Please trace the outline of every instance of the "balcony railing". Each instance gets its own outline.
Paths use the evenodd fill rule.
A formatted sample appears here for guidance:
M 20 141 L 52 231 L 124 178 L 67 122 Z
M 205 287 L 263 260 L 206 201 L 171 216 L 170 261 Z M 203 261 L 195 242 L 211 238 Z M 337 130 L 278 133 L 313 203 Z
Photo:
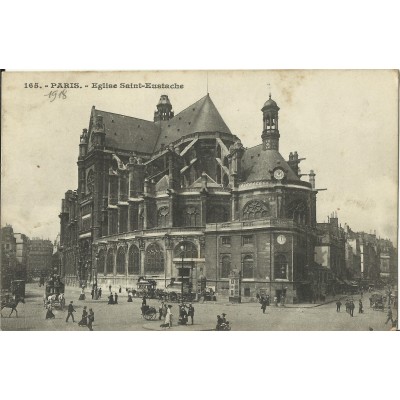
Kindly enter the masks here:
M 273 218 L 268 219 L 245 221 L 225 222 L 216 224 L 212 223 L 206 225 L 206 232 L 211 232 L 229 230 L 248 230 L 260 228 L 269 228 L 273 227 L 290 228 L 306 228 L 303 226 L 299 225 L 291 219 Z

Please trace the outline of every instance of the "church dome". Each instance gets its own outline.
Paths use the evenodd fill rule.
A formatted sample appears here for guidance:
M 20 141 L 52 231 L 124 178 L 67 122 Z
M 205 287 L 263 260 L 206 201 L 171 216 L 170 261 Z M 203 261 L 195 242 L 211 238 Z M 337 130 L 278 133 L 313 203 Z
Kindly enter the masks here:
M 160 99 L 157 105 L 159 106 L 160 105 L 165 105 L 163 104 L 171 105 L 170 101 L 167 95 L 161 95 Z
M 265 108 L 274 109 L 279 109 L 278 105 L 277 104 L 274 100 L 271 99 L 271 95 L 269 95 L 269 99 L 265 102 L 263 107 L 262 110 L 267 109 Z

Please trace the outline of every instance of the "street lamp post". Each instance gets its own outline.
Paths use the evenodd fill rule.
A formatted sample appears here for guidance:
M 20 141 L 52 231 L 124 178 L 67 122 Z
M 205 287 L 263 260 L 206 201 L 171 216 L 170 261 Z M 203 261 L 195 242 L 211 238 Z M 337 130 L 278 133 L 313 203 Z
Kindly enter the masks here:
M 183 270 L 184 260 L 185 246 L 183 245 L 182 244 L 180 248 L 181 250 L 182 259 L 181 270 L 181 293 L 182 303 L 183 301 L 183 291 L 184 287 L 183 278 Z

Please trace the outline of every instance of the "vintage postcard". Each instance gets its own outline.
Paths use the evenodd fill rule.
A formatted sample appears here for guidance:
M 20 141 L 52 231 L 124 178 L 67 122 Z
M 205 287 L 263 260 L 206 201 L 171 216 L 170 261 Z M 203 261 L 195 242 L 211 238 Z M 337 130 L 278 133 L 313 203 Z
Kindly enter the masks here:
M 54 331 L 322 331 L 390 331 L 398 328 L 398 273 L 397 256 L 399 73 L 394 70 L 250 70 L 240 71 L 32 72 L 2 72 L 1 94 L 2 169 L 1 230 L 1 329 L 5 331 L 25 330 Z

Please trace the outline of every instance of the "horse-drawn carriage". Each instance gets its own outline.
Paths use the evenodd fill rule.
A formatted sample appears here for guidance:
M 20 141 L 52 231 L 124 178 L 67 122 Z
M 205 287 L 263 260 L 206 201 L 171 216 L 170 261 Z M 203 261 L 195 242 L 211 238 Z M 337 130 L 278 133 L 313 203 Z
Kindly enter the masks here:
M 373 293 L 369 299 L 370 301 L 370 307 L 374 310 L 384 311 L 385 307 L 385 305 L 386 297 L 379 293 Z
M 65 306 L 65 298 L 64 293 L 65 289 L 65 285 L 58 276 L 55 276 L 46 282 L 45 289 L 45 305 L 50 304 L 54 308 L 58 308 L 63 310 Z
M 157 315 L 157 311 L 154 307 L 147 305 L 143 305 L 141 308 L 143 317 L 147 320 L 152 320 L 156 319 Z

